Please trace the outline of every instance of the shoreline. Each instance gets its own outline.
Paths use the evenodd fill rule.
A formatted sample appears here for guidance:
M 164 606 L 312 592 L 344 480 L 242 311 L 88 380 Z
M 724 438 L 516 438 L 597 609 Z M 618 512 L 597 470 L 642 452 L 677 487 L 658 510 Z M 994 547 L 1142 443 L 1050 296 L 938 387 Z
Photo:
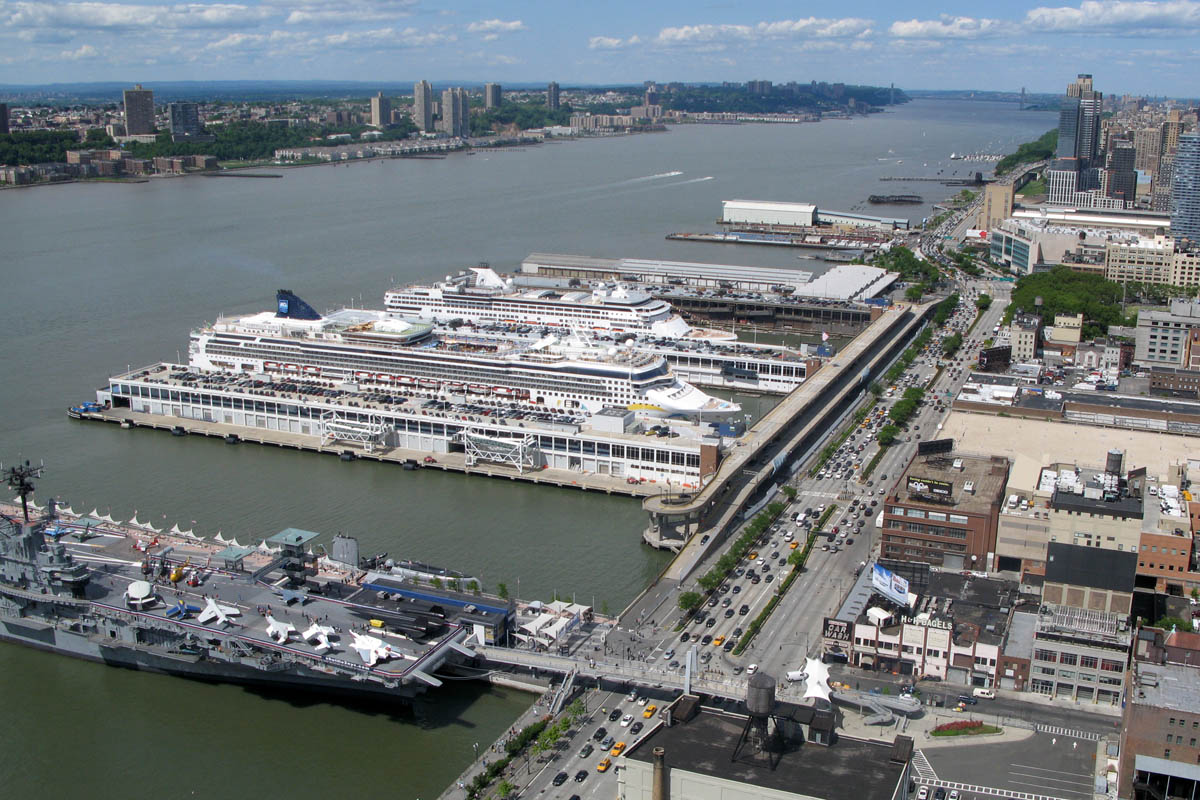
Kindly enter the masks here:
M 220 167 L 216 170 L 198 170 L 193 172 L 156 174 L 148 176 L 105 178 L 76 178 L 54 181 L 38 181 L 26 184 L 0 184 L 0 190 L 23 189 L 68 184 L 110 183 L 123 185 L 148 183 L 159 179 L 203 176 L 212 177 L 244 170 L 289 169 L 394 160 L 441 160 L 455 154 L 473 155 L 483 152 L 506 151 L 519 151 L 531 146 L 590 140 L 599 140 L 639 135 L 669 133 L 672 125 L 753 125 L 812 124 L 829 121 L 846 121 L 860 116 L 867 119 L 877 114 L 868 113 L 843 117 L 820 118 L 813 120 L 735 120 L 727 121 L 705 120 L 677 120 L 653 129 L 616 131 L 586 135 L 578 134 L 549 137 L 535 142 L 475 147 L 468 145 L 441 154 L 419 153 L 408 155 L 383 155 L 341 160 L 322 160 L 300 163 L 284 163 L 268 160 L 231 167 Z

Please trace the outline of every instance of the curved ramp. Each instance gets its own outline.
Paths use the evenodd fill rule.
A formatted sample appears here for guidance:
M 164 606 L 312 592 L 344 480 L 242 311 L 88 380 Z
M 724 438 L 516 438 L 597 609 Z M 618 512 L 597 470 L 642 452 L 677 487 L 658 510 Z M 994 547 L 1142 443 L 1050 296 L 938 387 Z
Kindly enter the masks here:
M 838 690 L 830 693 L 832 702 L 856 707 L 865 713 L 870 712 L 871 715 L 864 720 L 865 724 L 872 725 L 876 724 L 885 725 L 894 721 L 897 713 L 909 717 L 914 716 L 923 710 L 919 701 L 912 697 L 887 695 L 851 690 Z

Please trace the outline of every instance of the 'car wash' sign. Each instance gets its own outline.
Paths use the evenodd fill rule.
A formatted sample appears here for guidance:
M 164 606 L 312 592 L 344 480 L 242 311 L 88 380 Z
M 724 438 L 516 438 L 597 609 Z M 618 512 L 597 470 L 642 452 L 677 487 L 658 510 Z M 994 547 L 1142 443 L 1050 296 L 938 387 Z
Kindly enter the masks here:
M 851 642 L 851 623 L 842 620 L 826 617 L 824 620 L 824 628 L 823 637 L 828 640 L 832 640 L 847 643 Z

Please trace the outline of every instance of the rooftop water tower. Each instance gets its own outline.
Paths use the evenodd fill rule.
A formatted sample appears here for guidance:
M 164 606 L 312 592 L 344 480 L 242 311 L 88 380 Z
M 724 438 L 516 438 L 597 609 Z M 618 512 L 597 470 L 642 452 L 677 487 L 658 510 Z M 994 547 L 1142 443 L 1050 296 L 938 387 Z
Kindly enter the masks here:
M 764 672 L 759 672 L 749 677 L 745 702 L 747 709 L 746 723 L 735 747 L 731 760 L 736 761 L 740 758 L 756 759 L 765 757 L 771 769 L 776 767 L 783 748 L 783 740 L 780 730 L 781 721 L 776 716 L 775 679 Z

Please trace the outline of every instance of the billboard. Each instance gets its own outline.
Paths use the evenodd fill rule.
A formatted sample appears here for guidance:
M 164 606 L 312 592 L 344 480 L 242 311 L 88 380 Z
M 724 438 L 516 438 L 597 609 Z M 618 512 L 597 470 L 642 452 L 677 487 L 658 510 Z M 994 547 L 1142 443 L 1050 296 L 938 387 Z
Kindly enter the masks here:
M 929 440 L 918 444 L 917 455 L 933 455 L 952 452 L 954 445 L 954 438 L 946 438 L 944 439 Z
M 872 578 L 872 585 L 875 590 L 885 597 L 902 606 L 908 607 L 908 592 L 909 586 L 908 581 L 876 563 L 873 567 Z
M 1008 367 L 1011 362 L 1011 346 L 1003 346 L 1001 347 L 995 347 L 985 348 L 981 350 L 978 358 L 978 369 L 982 371 L 1002 371 Z
M 941 498 L 951 498 L 953 491 L 953 484 L 946 481 L 924 478 L 910 475 L 907 480 L 907 491 L 914 494 L 929 495 Z

